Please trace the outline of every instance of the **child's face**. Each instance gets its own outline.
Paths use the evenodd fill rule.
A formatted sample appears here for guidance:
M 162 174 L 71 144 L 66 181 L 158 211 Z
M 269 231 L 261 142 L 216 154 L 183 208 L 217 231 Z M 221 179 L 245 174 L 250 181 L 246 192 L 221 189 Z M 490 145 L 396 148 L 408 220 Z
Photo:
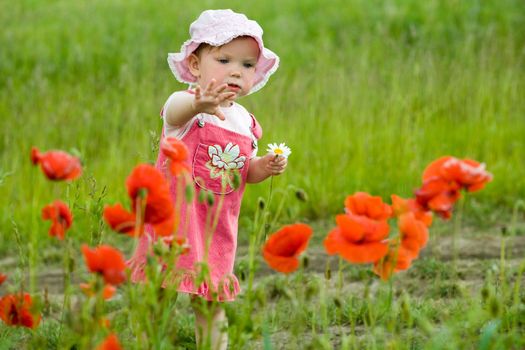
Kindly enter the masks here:
M 226 83 L 228 86 L 225 91 L 230 91 L 236 94 L 233 99 L 248 94 L 253 85 L 255 73 L 255 66 L 257 62 L 259 54 L 259 48 L 257 43 L 252 37 L 239 37 L 220 47 L 210 47 L 206 48 L 199 53 L 199 57 L 195 56 L 194 61 L 190 61 L 190 68 L 192 68 L 192 73 L 198 78 L 197 81 L 202 88 L 206 87 L 212 79 L 216 80 L 216 86 Z

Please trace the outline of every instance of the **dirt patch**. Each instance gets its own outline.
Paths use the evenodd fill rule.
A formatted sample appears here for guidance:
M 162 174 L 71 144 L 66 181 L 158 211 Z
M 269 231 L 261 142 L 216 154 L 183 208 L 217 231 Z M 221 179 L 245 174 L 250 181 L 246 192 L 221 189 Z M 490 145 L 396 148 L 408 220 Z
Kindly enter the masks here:
M 499 265 L 503 246 L 505 255 L 505 265 L 508 270 L 516 269 L 525 255 L 525 236 L 514 236 L 506 237 L 501 235 L 475 234 L 470 232 L 459 237 L 443 236 L 433 236 L 412 268 L 405 273 L 409 276 L 405 279 L 409 285 L 412 279 L 419 281 L 439 277 L 447 280 L 453 261 L 461 280 L 479 284 L 489 269 L 497 269 Z M 55 250 L 51 250 L 42 254 L 42 258 L 46 263 L 45 270 L 39 273 L 37 281 L 40 290 L 46 289 L 51 294 L 61 294 L 63 290 L 63 271 L 58 262 L 50 263 L 53 257 L 60 253 Z M 316 244 L 309 247 L 305 255 L 309 263 L 304 272 L 323 275 L 328 268 L 334 276 L 338 272 L 339 260 L 337 256 L 328 256 L 321 244 Z M 350 287 L 358 290 L 362 288 L 360 281 L 371 270 L 369 265 L 361 266 L 344 263 L 344 271 Z M 18 258 L 14 257 L 8 257 L 0 260 L 0 271 L 7 272 L 20 270 Z M 241 275 L 242 265 L 246 266 L 248 247 L 240 246 L 237 253 L 236 271 L 237 275 Z M 255 276 L 259 279 L 265 276 L 276 274 L 267 265 L 260 256 L 257 257 L 258 268 Z M 80 283 L 85 272 L 77 270 L 72 276 L 72 281 L 76 284 Z

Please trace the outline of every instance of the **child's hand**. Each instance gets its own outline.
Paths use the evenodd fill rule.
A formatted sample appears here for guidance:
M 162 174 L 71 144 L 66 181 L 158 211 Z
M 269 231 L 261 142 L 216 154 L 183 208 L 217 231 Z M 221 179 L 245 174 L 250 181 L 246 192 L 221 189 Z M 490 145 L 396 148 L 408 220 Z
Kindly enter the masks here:
M 287 158 L 282 156 L 276 155 L 269 153 L 263 157 L 265 162 L 265 169 L 272 175 L 278 175 L 282 174 L 285 170 L 287 166 Z
M 211 114 L 217 116 L 221 120 L 226 120 L 224 115 L 219 108 L 221 103 L 235 96 L 235 92 L 223 92 L 227 88 L 227 84 L 223 84 L 216 87 L 214 87 L 216 83 L 216 79 L 212 79 L 203 91 L 201 93 L 201 87 L 197 85 L 195 92 L 195 98 L 193 102 L 193 107 L 196 112 L 200 113 L 204 113 Z

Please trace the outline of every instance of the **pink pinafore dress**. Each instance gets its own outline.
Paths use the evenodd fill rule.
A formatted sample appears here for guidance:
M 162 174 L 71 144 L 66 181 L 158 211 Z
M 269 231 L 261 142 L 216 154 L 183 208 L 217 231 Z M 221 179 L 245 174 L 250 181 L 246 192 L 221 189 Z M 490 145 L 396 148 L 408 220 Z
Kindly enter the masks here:
M 175 279 L 179 284 L 177 291 L 199 295 L 209 300 L 232 301 L 240 291 L 239 283 L 233 271 L 237 242 L 238 220 L 242 196 L 245 188 L 250 157 L 262 133 L 261 127 L 252 114 L 251 137 L 241 134 L 204 121 L 200 116 L 195 117 L 189 130 L 182 138 L 189 151 L 188 161 L 191 166 L 193 185 L 197 195 L 200 190 L 212 191 L 215 198 L 212 208 L 205 202 L 201 203 L 196 199 L 186 205 L 184 198 L 180 214 L 180 221 L 177 236 L 186 238 L 190 247 L 189 252 L 179 257 L 176 268 L 177 274 Z M 210 272 L 210 283 L 203 282 L 198 286 L 195 282 L 197 264 L 203 262 L 205 256 L 206 232 L 206 215 L 210 211 L 215 214 L 220 195 L 224 195 L 216 229 L 212 234 L 208 257 L 208 264 Z M 151 243 L 155 241 L 155 234 L 150 226 L 145 233 L 140 239 L 134 255 L 130 262 L 132 282 L 144 281 L 144 267 Z M 225 169 L 238 169 L 240 177 L 240 186 L 235 190 L 231 177 L 223 178 L 229 174 Z M 155 166 L 167 175 L 164 155 L 160 152 Z M 185 198 L 184 192 L 178 195 L 176 180 L 172 179 L 170 188 L 174 201 L 179 195 Z M 189 215 L 189 225 L 185 231 L 186 215 Z

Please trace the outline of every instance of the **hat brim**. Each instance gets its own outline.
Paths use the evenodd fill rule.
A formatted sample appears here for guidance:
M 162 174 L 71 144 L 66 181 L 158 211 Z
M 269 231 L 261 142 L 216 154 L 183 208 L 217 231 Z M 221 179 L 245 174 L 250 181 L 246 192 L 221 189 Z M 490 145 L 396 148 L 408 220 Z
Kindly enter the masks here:
M 279 57 L 272 51 L 264 47 L 262 41 L 257 37 L 252 36 L 248 33 L 222 33 L 220 37 L 215 36 L 212 38 L 204 38 L 199 41 L 188 40 L 182 45 L 180 53 L 169 53 L 167 58 L 168 64 L 172 72 L 178 81 L 185 83 L 192 84 L 196 82 L 196 77 L 192 75 L 189 68 L 187 59 L 203 42 L 213 46 L 221 46 L 240 36 L 249 36 L 255 39 L 260 49 L 260 54 L 255 69 L 254 83 L 248 94 L 258 91 L 266 84 L 270 77 L 279 67 Z

